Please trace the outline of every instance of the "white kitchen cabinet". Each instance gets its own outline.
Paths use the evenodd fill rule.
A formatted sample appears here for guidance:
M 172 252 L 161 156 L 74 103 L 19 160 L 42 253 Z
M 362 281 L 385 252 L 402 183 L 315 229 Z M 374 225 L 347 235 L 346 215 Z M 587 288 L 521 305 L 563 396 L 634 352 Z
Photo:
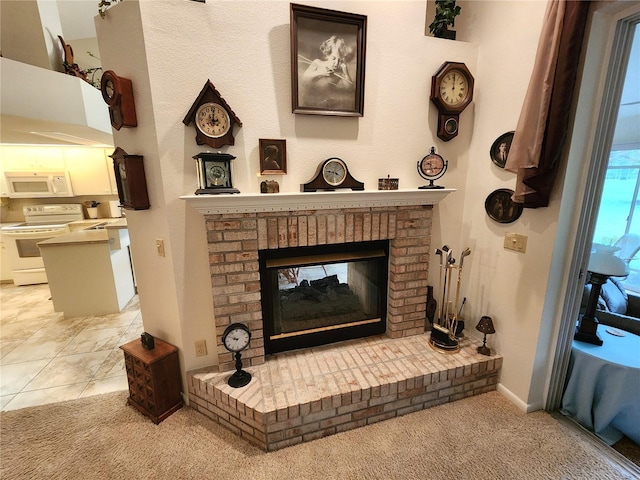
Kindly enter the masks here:
M 66 148 L 64 151 L 64 157 L 66 168 L 70 174 L 73 191 L 75 196 L 88 195 L 108 195 L 117 194 L 117 188 L 114 193 L 115 180 L 112 183 L 110 172 L 111 159 L 107 157 L 105 149 L 101 148 Z
M 11 282 L 13 280 L 12 271 L 7 252 L 5 245 L 5 241 L 2 235 L 0 235 L 0 282 L 5 283 Z
M 65 160 L 63 156 L 63 149 L 59 147 L 15 146 L 3 145 L 0 150 L 0 156 L 2 159 L 2 169 L 5 171 L 61 171 L 65 169 Z

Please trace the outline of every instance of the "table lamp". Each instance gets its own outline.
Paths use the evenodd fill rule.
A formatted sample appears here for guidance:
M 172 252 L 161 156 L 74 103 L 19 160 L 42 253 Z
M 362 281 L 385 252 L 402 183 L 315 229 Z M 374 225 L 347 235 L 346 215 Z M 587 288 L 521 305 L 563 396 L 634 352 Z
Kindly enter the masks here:
M 482 316 L 478 324 L 477 323 L 476 329 L 484 334 L 483 345 L 478 347 L 477 348 L 478 353 L 485 355 L 490 355 L 490 349 L 486 345 L 486 338 L 487 334 L 491 334 L 495 333 L 495 329 L 491 317 L 487 316 Z
M 606 283 L 607 279 L 612 276 L 625 276 L 629 274 L 628 265 L 623 260 L 613 255 L 619 249 L 617 247 L 599 244 L 593 244 L 594 250 L 591 254 L 587 269 L 590 274 L 591 291 L 585 313 L 582 316 L 574 337 L 575 340 L 589 343 L 600 346 L 604 343 L 597 333 L 597 328 L 599 323 L 595 315 L 599 296 L 601 291 L 602 285 Z

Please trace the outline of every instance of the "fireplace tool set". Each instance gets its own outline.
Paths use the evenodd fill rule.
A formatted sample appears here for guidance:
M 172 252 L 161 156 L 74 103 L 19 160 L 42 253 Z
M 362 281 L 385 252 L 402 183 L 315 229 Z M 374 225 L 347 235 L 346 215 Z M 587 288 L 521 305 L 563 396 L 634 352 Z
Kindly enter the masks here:
M 460 260 L 457 265 L 452 251 L 448 245 L 444 245 L 441 249 L 436 249 L 435 253 L 440 257 L 440 299 L 437 305 L 429 343 L 433 348 L 453 353 L 459 351 L 459 342 L 457 335 L 462 331 L 462 321 L 458 319 L 466 299 L 460 301 L 462 271 L 464 260 L 471 252 L 467 247 L 460 255 Z

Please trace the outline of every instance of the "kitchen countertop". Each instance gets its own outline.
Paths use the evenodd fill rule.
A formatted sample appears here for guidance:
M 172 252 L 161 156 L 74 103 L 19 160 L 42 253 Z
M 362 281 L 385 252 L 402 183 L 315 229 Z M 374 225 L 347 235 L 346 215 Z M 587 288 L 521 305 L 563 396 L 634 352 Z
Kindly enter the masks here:
M 78 244 L 97 243 L 109 243 L 109 236 L 106 229 L 99 229 L 97 230 L 82 230 L 55 237 L 37 243 L 39 247 L 57 246 Z
M 122 218 L 114 219 L 110 218 L 108 219 L 94 219 L 82 220 L 75 222 L 71 222 L 75 225 L 87 225 L 86 229 L 74 231 L 70 233 L 51 238 L 38 243 L 39 247 L 57 246 L 94 243 L 108 243 L 111 241 L 108 230 L 125 229 L 127 228 L 126 218 Z M 98 229 L 91 229 L 90 226 L 99 225 L 105 222 L 110 222 Z
M 69 224 L 71 227 L 76 226 L 88 228 L 92 226 L 101 224 L 106 223 L 105 228 L 108 224 L 109 226 L 124 225 L 124 228 L 126 228 L 126 218 L 113 218 L 110 217 L 106 218 L 86 219 L 74 221 Z M 122 228 L 121 226 L 117 228 Z

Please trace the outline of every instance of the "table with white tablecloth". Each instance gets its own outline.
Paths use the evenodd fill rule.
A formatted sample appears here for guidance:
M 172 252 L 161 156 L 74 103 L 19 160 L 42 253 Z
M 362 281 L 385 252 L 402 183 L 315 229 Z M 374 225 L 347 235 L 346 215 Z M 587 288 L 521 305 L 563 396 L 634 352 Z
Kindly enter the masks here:
M 593 432 L 611 446 L 625 435 L 640 445 L 640 336 L 627 332 L 600 325 L 597 331 L 604 342 L 602 346 L 579 341 L 573 341 L 566 386 L 562 401 L 562 412 Z

